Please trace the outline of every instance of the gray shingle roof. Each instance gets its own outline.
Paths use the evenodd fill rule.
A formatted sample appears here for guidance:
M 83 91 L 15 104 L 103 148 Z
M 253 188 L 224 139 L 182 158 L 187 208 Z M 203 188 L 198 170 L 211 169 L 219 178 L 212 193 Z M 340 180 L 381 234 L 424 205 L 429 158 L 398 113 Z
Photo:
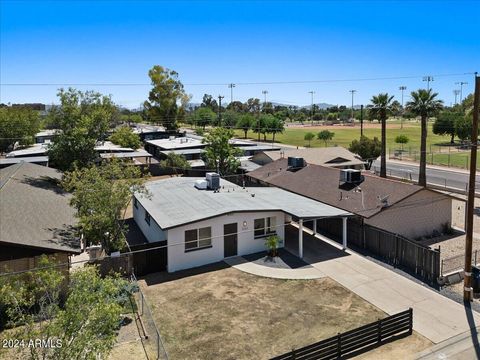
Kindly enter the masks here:
M 337 207 L 364 217 L 368 218 L 383 210 L 379 199 L 388 197 L 388 204 L 392 205 L 424 189 L 419 186 L 390 179 L 381 178 L 364 172 L 364 181 L 359 185 L 360 191 L 357 187 L 346 184 L 340 184 L 340 169 L 310 164 L 297 171 L 287 171 L 287 158 L 277 160 L 247 174 L 247 176 L 263 182 L 330 205 Z
M 52 168 L 29 163 L 21 163 L 0 169 L 0 242 L 59 251 L 74 252 L 79 252 L 79 241 L 72 236 L 72 227 L 76 224 L 75 213 L 74 209 L 69 205 L 70 195 L 64 192 L 57 186 L 56 181 L 61 179 L 62 173 Z
M 195 181 L 201 178 L 188 178 L 176 177 L 168 179 L 155 181 L 147 184 L 146 186 L 150 193 L 150 198 L 137 194 L 137 198 L 142 205 L 151 215 L 162 229 L 167 229 L 233 212 L 278 211 L 283 211 L 288 214 L 306 219 L 311 218 L 346 216 L 352 215 L 348 212 L 277 188 L 265 187 L 242 188 L 221 178 L 220 184 L 222 188 L 218 193 L 208 190 L 199 190 L 194 187 Z

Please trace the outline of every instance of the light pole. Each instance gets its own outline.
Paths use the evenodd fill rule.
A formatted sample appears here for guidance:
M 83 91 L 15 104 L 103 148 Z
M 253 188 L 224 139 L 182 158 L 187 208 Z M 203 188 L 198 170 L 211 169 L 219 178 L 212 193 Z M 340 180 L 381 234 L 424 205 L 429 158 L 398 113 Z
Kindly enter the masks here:
M 234 83 L 230 83 L 229 85 L 228 83 L 228 88 L 230 88 L 231 96 L 231 101 L 230 103 L 234 102 L 233 101 L 233 89 L 236 85 Z
M 263 90 L 262 93 L 264 96 L 264 104 L 266 104 L 267 100 L 267 96 L 268 92 L 267 90 Z
M 430 90 L 430 85 L 429 87 L 430 82 L 433 82 L 434 80 L 433 76 L 428 75 L 423 77 L 423 81 L 426 81 L 427 83 L 427 91 Z
M 356 90 L 350 90 L 348 91 L 352 94 L 351 109 L 351 119 L 353 122 L 354 116 L 354 93 L 358 91 Z
M 460 93 L 460 90 L 459 89 L 455 89 L 454 91 L 453 89 L 453 93 L 455 97 L 455 101 L 454 104 L 457 105 L 457 97 Z
M 311 95 L 311 120 L 313 123 L 313 119 L 314 105 L 314 97 L 315 91 L 309 91 L 309 92 Z
M 399 89 L 401 92 L 401 102 L 402 110 L 401 125 L 401 129 L 403 129 L 403 124 L 404 106 L 404 91 L 408 88 L 405 86 L 400 86 Z
M 224 97 L 225 96 L 218 95 L 219 104 L 218 109 L 218 120 L 219 126 L 222 126 L 221 109 L 222 109 L 222 100 Z
M 459 85 L 460 85 L 460 103 L 462 103 L 463 95 L 462 97 L 463 93 L 463 85 L 469 84 L 467 83 L 469 82 L 465 82 L 461 81 L 462 82 L 457 82 L 454 84 Z

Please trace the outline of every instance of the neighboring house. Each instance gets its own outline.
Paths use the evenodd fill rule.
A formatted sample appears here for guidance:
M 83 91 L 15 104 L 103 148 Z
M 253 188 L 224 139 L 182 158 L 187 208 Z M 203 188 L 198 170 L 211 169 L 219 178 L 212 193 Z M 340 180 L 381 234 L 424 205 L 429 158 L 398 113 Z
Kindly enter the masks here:
M 357 234 L 361 237 L 363 224 L 370 225 L 411 239 L 443 232 L 447 228 L 451 226 L 452 218 L 452 198 L 445 194 L 415 185 L 395 180 L 382 178 L 370 174 L 362 173 L 362 181 L 358 183 L 348 183 L 340 180 L 340 174 L 343 170 L 322 166 L 308 164 L 297 169 L 290 170 L 286 159 L 279 159 L 247 174 L 248 179 L 253 183 L 277 187 L 353 213 L 357 216 L 349 222 L 349 230 L 354 231 L 357 226 Z M 330 233 L 338 235 L 342 225 L 329 221 L 323 221 L 320 225 L 325 227 Z
M 52 142 L 55 137 L 58 136 L 61 130 L 57 129 L 47 129 L 39 132 L 35 134 L 35 143 L 47 143 Z
M 341 168 L 364 169 L 364 162 L 356 155 L 344 148 L 339 146 L 337 147 L 311 148 L 299 149 L 282 149 L 282 151 L 264 151 L 254 155 L 251 160 L 253 162 L 259 165 L 263 165 L 268 164 L 279 159 L 291 157 L 301 157 L 309 164 L 319 165 L 337 168 Z
M 166 246 L 166 264 L 158 264 L 159 269 L 167 265 L 167 270 L 171 272 L 216 262 L 228 257 L 253 253 L 265 250 L 265 238 L 271 234 L 277 234 L 282 241 L 280 247 L 284 244 L 284 226 L 293 220 L 298 222 L 301 230 L 303 221 L 324 217 L 345 218 L 352 215 L 348 212 L 280 189 L 267 187 L 243 188 L 224 180 L 220 179 L 218 189 L 213 185 L 208 189 L 200 189 L 196 186 L 204 187 L 206 182 L 205 178 L 176 177 L 147 183 L 149 195 L 135 194 L 133 201 L 133 216 L 138 226 L 149 242 L 158 242 L 159 246 Z M 303 233 L 299 230 L 299 255 L 303 256 Z
M 29 163 L 19 163 L 0 170 L 0 271 L 4 271 L 5 266 L 9 270 L 14 271 L 24 270 L 34 267 L 38 264 L 38 257 L 43 254 L 56 255 L 57 261 L 68 263 L 70 255 L 80 253 L 80 243 L 73 230 L 76 223 L 75 210 L 69 205 L 70 195 L 62 191 L 57 185 L 57 181 L 61 179 L 61 173 L 54 169 Z
M 156 158 L 160 160 L 166 158 L 170 152 L 184 156 L 192 168 L 201 168 L 205 166 L 202 156 L 205 151 L 207 144 L 203 143 L 203 137 L 189 134 L 188 136 L 180 137 L 171 136 L 167 139 L 163 139 L 149 140 L 145 141 L 145 149 Z M 242 151 L 242 157 L 249 157 L 266 150 L 275 151 L 281 150 L 279 147 L 268 145 L 259 145 L 253 142 L 239 139 L 231 139 L 229 143 Z

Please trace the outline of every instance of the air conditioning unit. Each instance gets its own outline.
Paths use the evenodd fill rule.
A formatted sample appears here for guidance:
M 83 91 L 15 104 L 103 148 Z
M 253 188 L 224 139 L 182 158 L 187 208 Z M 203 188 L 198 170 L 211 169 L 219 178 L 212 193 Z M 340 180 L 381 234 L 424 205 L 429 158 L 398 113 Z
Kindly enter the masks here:
M 305 162 L 303 158 L 301 157 L 288 157 L 288 168 L 302 168 L 305 166 Z
M 352 183 L 353 184 L 362 182 L 362 177 L 361 172 L 360 170 L 352 169 L 342 169 L 340 173 L 340 182 L 348 183 Z
M 216 173 L 212 172 L 208 172 L 210 173 L 206 173 L 206 180 L 208 183 L 208 189 L 215 190 L 216 190 L 220 188 L 220 175 Z

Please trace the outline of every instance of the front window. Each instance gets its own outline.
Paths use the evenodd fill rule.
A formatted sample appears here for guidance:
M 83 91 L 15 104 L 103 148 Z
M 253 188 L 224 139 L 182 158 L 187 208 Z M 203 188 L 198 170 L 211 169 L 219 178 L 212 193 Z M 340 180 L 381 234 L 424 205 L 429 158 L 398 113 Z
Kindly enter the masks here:
M 277 233 L 276 232 L 276 217 L 268 217 L 266 218 L 255 219 L 254 222 L 254 237 L 257 238 L 263 237 Z
M 185 231 L 185 251 L 187 251 L 204 248 L 211 247 L 211 227 L 207 227 L 203 228 L 195 229 Z

